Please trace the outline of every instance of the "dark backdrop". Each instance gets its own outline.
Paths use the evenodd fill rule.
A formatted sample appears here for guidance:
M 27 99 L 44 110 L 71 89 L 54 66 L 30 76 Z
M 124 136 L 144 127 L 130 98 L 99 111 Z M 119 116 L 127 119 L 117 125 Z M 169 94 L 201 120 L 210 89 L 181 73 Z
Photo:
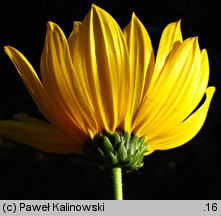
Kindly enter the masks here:
M 182 30 L 184 38 L 198 35 L 201 47 L 207 49 L 210 61 L 210 85 L 215 85 L 217 89 L 204 127 L 196 137 L 183 147 L 163 152 L 157 152 L 144 158 L 145 166 L 138 171 L 124 176 L 124 199 L 220 199 L 221 189 L 221 161 L 220 156 L 221 146 L 218 135 L 220 128 L 220 67 L 221 57 L 220 48 L 220 26 L 219 22 L 220 13 L 215 1 L 187 0 L 169 0 L 161 2 L 157 0 L 136 0 L 120 1 L 102 0 L 98 1 L 80 0 L 50 0 L 36 1 L 13 0 L 9 1 L 1 1 L 0 27 L 0 119 L 9 119 L 14 113 L 23 112 L 36 116 L 39 114 L 37 109 L 26 90 L 13 65 L 2 49 L 4 45 L 12 45 L 22 52 L 30 61 L 38 72 L 41 52 L 43 47 L 46 30 L 46 24 L 48 20 L 56 22 L 68 36 L 71 31 L 73 19 L 81 21 L 90 8 L 93 2 L 108 11 L 123 28 L 130 20 L 133 10 L 149 31 L 154 46 L 156 50 L 162 30 L 168 23 L 182 19 Z M 63 155 L 47 154 L 7 140 L 2 140 L 0 146 L 0 199 L 112 199 L 111 181 L 108 174 L 92 167 L 79 156 L 75 155 Z

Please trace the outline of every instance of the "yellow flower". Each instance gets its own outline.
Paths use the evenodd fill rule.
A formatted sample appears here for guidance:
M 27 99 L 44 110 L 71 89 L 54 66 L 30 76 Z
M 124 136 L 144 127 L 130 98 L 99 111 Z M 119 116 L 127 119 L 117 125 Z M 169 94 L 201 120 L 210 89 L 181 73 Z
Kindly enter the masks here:
M 15 65 L 23 81 L 34 101 L 48 122 L 33 118 L 21 112 L 13 117 L 17 120 L 5 120 L 0 122 L 0 135 L 47 152 L 64 153 L 82 153 L 82 145 L 88 137 L 93 139 L 96 134 L 105 131 L 112 133 L 118 130 L 131 133 L 135 136 L 144 137 L 148 148 L 147 155 L 155 150 L 165 150 L 180 146 L 194 137 L 200 130 L 205 120 L 214 91 L 216 87 L 208 87 L 209 71 L 208 57 L 205 49 L 200 50 L 197 37 L 189 38 L 183 41 L 180 26 L 180 21 L 169 24 L 163 31 L 155 60 L 153 50 L 149 36 L 145 28 L 134 13 L 130 23 L 122 31 L 117 23 L 108 13 L 97 6 L 93 5 L 91 9 L 82 22 L 74 22 L 73 30 L 68 40 L 57 24 L 48 22 L 45 44 L 41 59 L 41 81 L 29 62 L 19 51 L 7 45 L 4 49 Z M 205 93 L 206 95 L 204 102 L 198 107 Z

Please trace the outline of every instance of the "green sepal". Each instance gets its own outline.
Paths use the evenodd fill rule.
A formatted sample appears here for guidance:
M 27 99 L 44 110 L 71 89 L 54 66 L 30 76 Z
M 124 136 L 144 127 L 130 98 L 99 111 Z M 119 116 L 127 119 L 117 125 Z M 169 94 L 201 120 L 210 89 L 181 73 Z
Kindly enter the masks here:
M 114 148 L 118 148 L 117 147 L 121 141 L 121 136 L 116 132 L 114 132 L 112 136 L 110 132 L 109 134 L 110 138 L 110 140 Z
M 102 142 L 100 147 L 104 150 L 105 155 L 109 156 L 114 150 L 114 149 L 111 142 L 110 141 L 107 136 L 104 136 L 103 138 L 103 142 Z
M 98 148 L 99 156 L 102 158 L 106 157 L 105 156 L 104 151 L 103 153 L 102 149 Z
M 143 153 L 142 155 L 140 151 L 139 153 L 139 150 L 137 150 L 134 155 L 134 157 L 132 157 L 129 163 L 129 165 L 135 169 L 136 169 L 137 165 L 138 167 L 142 166 L 143 157 Z
M 121 142 L 119 145 L 117 152 L 117 158 L 119 162 L 124 162 L 127 158 L 127 150 L 125 146 L 125 142 Z
M 116 165 L 118 163 L 118 159 L 116 157 L 112 152 L 110 155 L 110 158 L 113 165 Z
M 127 149 L 128 149 L 130 145 L 131 133 L 130 135 L 127 131 L 122 138 L 123 140 L 124 138 L 124 144 L 126 148 Z
M 138 137 L 135 137 L 131 140 L 130 145 L 128 151 L 128 155 L 129 157 L 134 155 L 135 152 L 137 148 L 138 142 L 139 141 Z

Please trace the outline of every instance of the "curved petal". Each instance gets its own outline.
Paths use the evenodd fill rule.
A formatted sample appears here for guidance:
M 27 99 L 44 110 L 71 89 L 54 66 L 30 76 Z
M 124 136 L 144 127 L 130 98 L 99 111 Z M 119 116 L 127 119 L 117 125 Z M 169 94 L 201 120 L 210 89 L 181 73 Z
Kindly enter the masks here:
M 182 34 L 180 28 L 180 21 L 181 23 L 180 19 L 179 21 L 171 23 L 168 25 L 167 25 L 162 34 L 157 52 L 156 61 L 154 71 L 151 82 L 150 89 L 158 77 L 161 72 L 161 70 L 163 67 L 168 56 L 168 55 L 176 44 L 178 41 L 178 43 L 182 43 L 183 39 L 182 38 Z
M 201 62 L 202 59 L 197 40 L 196 38 L 191 38 L 184 41 L 180 46 L 170 53 L 164 67 L 161 75 L 148 94 L 140 108 L 135 120 L 136 124 L 135 131 L 143 136 L 147 133 L 152 136 L 176 125 L 183 121 L 193 111 L 200 101 L 206 89 L 208 78 L 208 70 L 204 71 Z
M 84 131 L 85 134 L 93 136 L 93 134 L 97 133 L 97 125 L 95 117 L 93 108 L 90 102 L 90 97 L 86 91 L 82 92 L 83 84 L 79 82 L 76 78 L 77 73 L 74 69 L 67 41 L 63 32 L 55 23 L 49 22 L 46 37 L 45 44 L 41 60 L 41 72 L 43 84 L 49 95 L 54 107 L 56 107 L 57 114 L 60 116 L 60 120 L 63 127 L 70 132 L 76 128 L 79 128 L 79 130 Z
M 130 77 L 131 77 L 130 82 L 131 82 L 129 91 L 131 91 L 130 95 L 132 96 L 132 104 L 129 106 L 130 112 L 128 110 L 125 120 L 126 123 L 125 130 L 130 132 L 129 130 L 131 127 L 130 123 L 133 115 L 136 111 L 138 107 L 143 99 L 147 91 L 148 86 L 149 86 L 153 71 L 154 63 L 154 55 L 152 46 L 151 41 L 147 32 L 145 28 L 133 12 L 131 21 L 123 30 L 128 49 L 129 55 L 131 72 Z
M 45 126 L 49 125 L 48 124 L 47 122 L 34 118 L 30 117 L 27 113 L 21 113 L 23 112 L 14 114 L 12 118 L 16 120 L 23 121 L 21 122 L 26 122 L 34 124 L 39 124 Z
M 129 63 L 128 54 L 124 38 L 121 29 L 112 17 L 108 13 L 97 6 L 93 5 L 90 11 L 84 19 L 78 32 L 74 47 L 73 62 L 76 71 L 78 71 L 77 76 L 81 83 L 84 83 L 84 87 L 91 96 L 96 117 L 97 118 L 100 130 L 104 129 L 108 131 L 113 131 L 118 127 L 119 123 L 123 120 L 124 114 L 127 110 L 126 101 L 131 96 L 126 97 L 126 91 L 128 91 L 129 87 L 128 81 L 130 72 L 129 71 Z
M 5 50 L 5 51 L 10 58 L 14 64 L 26 87 L 33 99 L 36 104 L 44 116 L 51 122 L 55 122 L 54 116 L 54 112 L 49 102 L 49 99 L 47 94 L 44 88 L 35 71 L 29 62 L 19 51 L 12 47 L 6 45 Z
M 177 82 L 176 86 L 174 90 L 171 94 L 161 111 L 157 116 L 154 121 L 156 122 L 152 124 L 153 129 L 152 131 L 152 135 L 160 133 L 166 129 L 172 128 L 176 122 L 177 125 L 180 123 L 190 115 L 200 102 L 204 95 L 207 88 L 209 75 L 209 67 L 207 55 L 204 49 L 201 53 L 197 46 L 197 50 L 194 55 L 192 63 L 190 63 L 190 67 L 189 72 L 186 73 L 186 78 L 182 80 L 182 76 Z M 153 131 L 158 127 L 158 133 Z M 182 74 L 185 74 L 185 68 L 182 72 Z
M 165 150 L 177 147 L 184 144 L 193 138 L 199 131 L 203 125 L 205 121 L 212 98 L 215 91 L 215 87 L 209 87 L 206 91 L 206 99 L 203 105 L 195 112 L 185 120 L 185 121 L 171 129 L 157 136 L 152 138 L 153 139 L 148 140 L 148 145 L 151 150 Z
M 29 62 L 24 56 L 24 55 L 14 48 L 6 45 L 5 50 L 6 52 L 16 67 L 27 89 L 41 112 L 49 122 L 58 127 L 62 128 L 62 130 L 67 127 L 67 123 L 62 125 L 61 124 L 62 120 L 61 119 L 62 117 L 60 112 L 58 112 L 57 108 L 59 108 L 55 105 L 54 107 L 48 94 L 37 75 L 37 74 Z M 80 130 L 72 124 L 72 128 L 69 134 L 73 134 L 76 132 L 82 134 L 81 130 Z
M 81 22 L 78 21 L 74 21 L 73 25 L 73 29 L 68 39 L 68 43 L 71 56 L 73 58 L 74 52 L 74 46 L 77 34 L 81 25 Z M 73 60 L 75 59 L 71 59 Z
M 204 49 L 201 53 L 196 39 L 193 44 L 193 50 L 190 52 L 186 61 L 184 59 L 183 67 L 178 76 L 171 74 L 175 80 L 168 82 L 163 79 L 160 83 L 159 87 L 155 86 L 156 90 L 159 90 L 151 97 L 157 100 L 161 100 L 156 107 L 152 107 L 153 112 L 151 117 L 152 119 L 144 130 L 149 131 L 152 137 L 172 127 L 175 125 L 180 123 L 189 116 L 200 102 L 206 90 L 208 82 L 209 74 L 209 68 L 207 55 Z M 172 66 L 169 69 L 171 73 L 173 71 Z M 170 77 L 168 74 L 168 80 Z M 168 87 L 169 84 L 172 87 Z M 158 98 L 158 95 L 162 97 Z M 176 67 L 173 69 L 176 70 Z
M 81 145 L 83 141 L 81 137 L 75 136 L 75 140 L 74 138 L 64 133 L 60 130 L 45 122 L 24 115 L 18 114 L 21 116 L 17 118 L 25 119 L 25 122 L 9 120 L 0 121 L 0 135 L 15 141 L 25 144 L 42 151 L 46 152 L 63 154 L 70 153 L 78 153 L 82 154 Z

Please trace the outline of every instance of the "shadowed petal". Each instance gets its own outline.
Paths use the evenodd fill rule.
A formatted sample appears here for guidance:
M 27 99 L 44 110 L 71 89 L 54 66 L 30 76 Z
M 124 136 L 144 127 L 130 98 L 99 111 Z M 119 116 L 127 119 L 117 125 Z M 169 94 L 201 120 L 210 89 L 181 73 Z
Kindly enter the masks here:
M 74 46 L 77 34 L 81 25 L 81 22 L 77 21 L 74 21 L 73 25 L 73 29 L 68 39 L 68 43 L 71 57 L 73 58 L 74 54 Z M 72 59 L 73 61 L 75 60 L 73 59 Z
M 31 65 L 28 61 L 19 51 L 12 47 L 6 45 L 5 50 L 5 51 L 8 55 L 16 67 L 18 71 L 19 75 L 20 75 L 26 87 L 33 99 L 36 104 L 44 116 L 51 122 L 57 122 L 54 118 L 54 112 L 50 104 L 48 96 L 44 88 L 35 71 Z
M 6 120 L 0 122 L 0 135 L 15 141 L 25 144 L 42 151 L 53 153 L 82 153 L 81 145 L 83 141 L 81 137 L 75 135 L 75 138 L 71 137 L 64 133 L 60 130 L 45 122 L 24 115 L 18 114 L 18 118 L 25 120 L 24 122 L 20 121 Z
M 14 48 L 6 45 L 5 50 L 6 52 L 16 67 L 25 85 L 37 106 L 47 120 L 58 127 L 65 129 L 70 121 L 64 122 L 63 126 L 62 123 L 64 119 L 61 113 L 56 105 L 52 103 L 51 98 L 48 94 L 41 82 L 32 66 L 24 56 L 24 55 Z M 71 129 L 69 133 L 72 134 L 77 131 L 79 133 L 83 133 L 76 126 L 72 124 Z

